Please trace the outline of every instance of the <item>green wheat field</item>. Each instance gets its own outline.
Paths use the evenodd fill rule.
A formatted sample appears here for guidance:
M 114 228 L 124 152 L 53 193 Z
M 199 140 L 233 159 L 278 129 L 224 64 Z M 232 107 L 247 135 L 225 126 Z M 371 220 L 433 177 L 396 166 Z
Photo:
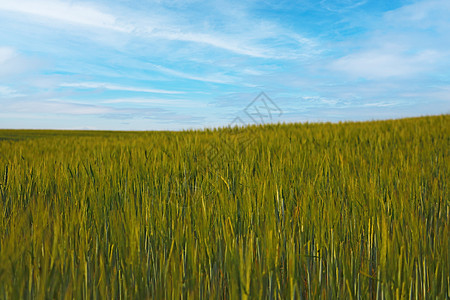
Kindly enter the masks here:
M 357 123 L 284 124 L 176 132 L 23 131 L 0 130 L 0 299 L 450 299 L 450 197 L 449 193 L 450 149 L 450 115 Z

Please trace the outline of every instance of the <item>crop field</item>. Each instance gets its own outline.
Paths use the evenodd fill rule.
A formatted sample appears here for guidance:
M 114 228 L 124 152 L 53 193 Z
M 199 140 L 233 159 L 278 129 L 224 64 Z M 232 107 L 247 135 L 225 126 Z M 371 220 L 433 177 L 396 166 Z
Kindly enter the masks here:
M 450 155 L 450 114 L 441 116 L 357 123 L 283 124 L 196 131 L 168 132 L 26 131 L 0 130 L 0 299 L 369 299 L 450 299 L 450 197 L 449 193 Z

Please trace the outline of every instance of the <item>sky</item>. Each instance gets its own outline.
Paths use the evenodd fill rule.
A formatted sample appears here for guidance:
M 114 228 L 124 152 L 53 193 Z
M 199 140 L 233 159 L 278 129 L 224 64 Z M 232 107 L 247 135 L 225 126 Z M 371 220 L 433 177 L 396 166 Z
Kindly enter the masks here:
M 0 0 L 0 128 L 131 130 L 177 130 L 210 128 L 239 123 L 316 122 L 363 121 L 450 113 L 450 0 L 337 0 L 259 1 L 213 0 L 207 1 L 185 0 L 70 0 Z M 264 118 L 252 118 L 249 110 L 261 112 Z M 264 111 L 267 103 L 275 109 Z

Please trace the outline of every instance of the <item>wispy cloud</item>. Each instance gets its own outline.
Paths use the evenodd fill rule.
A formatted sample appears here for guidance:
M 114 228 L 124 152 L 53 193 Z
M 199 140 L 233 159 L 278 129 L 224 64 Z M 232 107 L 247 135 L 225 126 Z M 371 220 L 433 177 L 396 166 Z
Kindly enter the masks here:
M 158 65 L 153 65 L 154 68 L 162 73 L 181 78 L 198 81 L 215 83 L 224 84 L 230 84 L 234 83 L 238 80 L 236 77 L 220 74 L 212 74 L 205 76 L 200 76 L 184 72 L 178 71 L 173 69 Z
M 398 103 L 388 102 L 376 102 L 374 103 L 366 103 L 362 104 L 362 106 L 367 107 L 389 107 L 398 105 Z
M 294 59 L 307 55 L 316 44 L 311 38 L 307 38 L 295 32 L 285 29 L 274 23 L 263 22 L 250 16 L 246 19 L 239 20 L 240 24 L 233 24 L 236 20 L 228 16 L 225 21 L 230 23 L 233 30 L 228 31 L 224 28 L 216 30 L 202 26 L 195 28 L 190 24 L 193 20 L 186 21 L 180 20 L 179 16 L 168 11 L 163 11 L 164 17 L 155 13 L 141 14 L 137 12 L 124 14 L 112 12 L 112 8 L 106 11 L 105 7 L 85 2 L 77 2 L 57 0 L 17 0 L 6 2 L 0 2 L 0 11 L 5 11 L 27 15 L 44 19 L 48 22 L 54 21 L 87 27 L 105 29 L 152 40 L 164 40 L 185 42 L 208 46 L 238 54 L 257 58 Z M 288 48 L 284 47 L 284 52 L 277 49 L 272 49 L 272 42 L 266 43 L 267 39 L 274 39 L 279 43 L 285 44 Z M 234 28 L 238 26 L 243 28 L 237 32 Z
M 141 92 L 148 93 L 171 94 L 182 94 L 185 92 L 181 91 L 167 90 L 147 88 L 136 87 L 116 85 L 108 83 L 90 82 L 82 82 L 78 83 L 63 83 L 59 85 L 62 87 L 67 87 L 85 89 L 100 89 L 118 91 Z
M 204 107 L 208 106 L 204 102 L 191 100 L 181 99 L 162 99 L 154 98 L 156 99 L 146 98 L 121 98 L 117 99 L 102 100 L 101 103 L 110 104 L 131 104 L 154 105 L 166 107 L 186 107 L 195 108 Z
M 321 7 L 322 7 L 327 10 L 334 12 L 341 13 L 361 6 L 367 3 L 367 0 L 360 1 L 348 0 L 339 1 L 321 0 L 320 3 Z
M 23 113 L 46 114 L 58 114 L 81 115 L 96 115 L 100 114 L 111 113 L 115 110 L 109 107 L 89 104 L 84 104 L 52 99 L 49 100 L 42 101 L 30 100 L 15 101 L 4 105 L 4 111 L 11 113 Z

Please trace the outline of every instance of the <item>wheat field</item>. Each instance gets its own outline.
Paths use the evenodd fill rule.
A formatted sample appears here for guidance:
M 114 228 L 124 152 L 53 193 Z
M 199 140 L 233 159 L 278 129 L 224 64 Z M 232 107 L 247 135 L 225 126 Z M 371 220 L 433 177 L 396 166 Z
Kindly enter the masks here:
M 20 131 L 0 130 L 0 299 L 450 299 L 450 197 L 449 193 L 450 149 L 450 115 L 356 123 L 284 124 L 176 132 Z

